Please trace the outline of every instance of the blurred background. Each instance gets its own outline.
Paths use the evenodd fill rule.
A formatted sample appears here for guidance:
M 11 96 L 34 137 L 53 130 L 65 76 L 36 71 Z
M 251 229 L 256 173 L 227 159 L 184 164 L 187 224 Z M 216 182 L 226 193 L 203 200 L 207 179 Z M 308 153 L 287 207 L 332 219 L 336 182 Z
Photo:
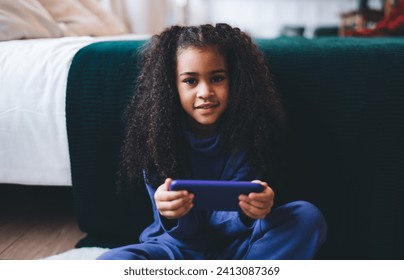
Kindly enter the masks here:
M 366 1 L 356 0 L 229 0 L 99 0 L 108 8 L 113 10 L 122 17 L 133 32 L 139 34 L 152 34 L 159 33 L 164 27 L 174 24 L 195 24 L 225 22 L 238 27 L 248 32 L 255 37 L 263 37 L 270 38 L 282 35 L 287 36 L 298 36 L 313 37 L 319 34 L 328 35 L 338 35 L 338 29 L 341 24 L 341 15 L 358 9 L 365 4 L 370 10 L 383 10 L 384 0 L 370 0 Z

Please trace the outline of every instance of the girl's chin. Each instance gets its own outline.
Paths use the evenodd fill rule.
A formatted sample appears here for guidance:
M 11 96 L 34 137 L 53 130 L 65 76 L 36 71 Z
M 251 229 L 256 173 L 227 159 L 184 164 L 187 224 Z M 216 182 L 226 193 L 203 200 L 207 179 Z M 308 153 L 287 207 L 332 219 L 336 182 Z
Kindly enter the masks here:
M 202 127 L 200 128 L 204 128 L 208 129 L 213 127 L 217 127 L 218 122 L 217 119 L 213 119 L 215 120 L 196 120 L 196 125 Z

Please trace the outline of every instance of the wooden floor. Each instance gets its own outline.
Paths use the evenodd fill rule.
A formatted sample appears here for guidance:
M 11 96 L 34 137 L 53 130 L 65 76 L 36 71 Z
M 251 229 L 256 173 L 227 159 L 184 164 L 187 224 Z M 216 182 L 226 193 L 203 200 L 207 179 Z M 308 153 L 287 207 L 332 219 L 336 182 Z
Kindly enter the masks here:
M 8 185 L 0 184 L 0 260 L 9 260 L 39 259 L 66 251 L 75 247 L 75 244 L 85 235 L 78 228 L 74 216 L 71 187 L 54 187 L 32 186 Z

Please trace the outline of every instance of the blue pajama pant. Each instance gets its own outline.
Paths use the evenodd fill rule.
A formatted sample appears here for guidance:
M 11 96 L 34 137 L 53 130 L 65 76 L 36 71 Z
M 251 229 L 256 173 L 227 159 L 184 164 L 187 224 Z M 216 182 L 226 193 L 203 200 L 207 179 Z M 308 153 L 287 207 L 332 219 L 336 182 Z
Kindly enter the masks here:
M 312 259 L 320 247 L 325 242 L 326 236 L 326 223 L 322 214 L 314 205 L 304 201 L 297 201 L 283 205 L 272 210 L 270 214 L 264 219 L 257 220 L 252 231 L 234 238 L 229 238 L 229 243 L 223 251 L 208 255 L 204 252 L 181 248 L 169 242 L 160 242 L 154 241 L 130 245 L 113 249 L 101 255 L 98 259 L 235 259 L 262 259 Z

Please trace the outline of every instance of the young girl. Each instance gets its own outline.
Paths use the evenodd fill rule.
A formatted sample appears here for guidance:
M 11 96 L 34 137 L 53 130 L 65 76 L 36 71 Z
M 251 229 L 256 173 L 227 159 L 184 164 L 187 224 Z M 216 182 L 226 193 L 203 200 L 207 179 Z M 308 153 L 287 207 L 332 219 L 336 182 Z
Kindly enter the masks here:
M 226 24 L 191 27 L 172 26 L 150 40 L 141 54 L 141 71 L 138 78 L 136 92 L 127 110 L 127 134 L 123 147 L 121 177 L 122 184 L 133 185 L 139 178 L 143 177 L 152 202 L 155 221 L 140 235 L 140 243 L 113 249 L 102 255 L 99 259 L 311 259 L 325 240 L 326 226 L 322 215 L 316 207 L 306 201 L 293 202 L 274 208 L 274 190 L 265 182 L 276 175 L 279 156 L 278 135 L 281 130 L 283 114 L 279 96 L 275 92 L 263 57 L 248 35 Z M 239 196 L 240 211 L 200 211 L 193 209 L 193 194 L 186 191 L 169 191 L 172 178 L 179 179 L 255 181 L 262 185 L 263 192 Z

